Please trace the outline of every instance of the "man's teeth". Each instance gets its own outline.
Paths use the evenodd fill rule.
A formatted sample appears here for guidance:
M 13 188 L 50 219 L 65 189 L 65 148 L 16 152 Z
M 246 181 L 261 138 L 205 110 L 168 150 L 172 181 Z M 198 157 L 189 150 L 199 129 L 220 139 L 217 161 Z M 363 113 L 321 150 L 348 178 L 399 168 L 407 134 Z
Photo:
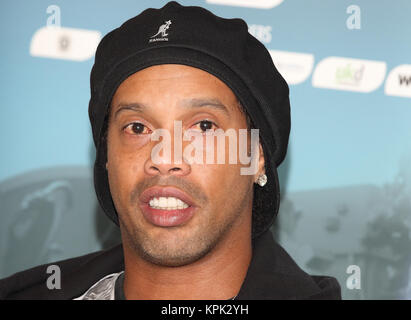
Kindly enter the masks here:
M 160 197 L 158 198 L 154 198 L 149 201 L 149 206 L 155 209 L 171 210 L 184 209 L 189 207 L 190 206 L 178 198 L 172 197 Z

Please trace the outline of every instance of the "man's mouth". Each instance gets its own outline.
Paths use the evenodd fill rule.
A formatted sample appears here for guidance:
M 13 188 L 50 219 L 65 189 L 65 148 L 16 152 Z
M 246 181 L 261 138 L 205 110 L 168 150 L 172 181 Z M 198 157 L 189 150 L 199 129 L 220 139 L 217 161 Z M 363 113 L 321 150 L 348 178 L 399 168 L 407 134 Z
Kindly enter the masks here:
M 157 226 L 164 227 L 179 226 L 189 221 L 195 212 L 196 208 L 192 199 L 184 192 L 177 188 L 168 186 L 169 187 L 162 187 L 156 186 L 145 190 L 140 197 L 140 207 L 144 216 L 148 222 Z
M 184 209 L 189 207 L 189 205 L 181 200 L 181 199 L 174 197 L 153 197 L 149 202 L 149 206 L 152 208 L 156 209 L 171 210 Z

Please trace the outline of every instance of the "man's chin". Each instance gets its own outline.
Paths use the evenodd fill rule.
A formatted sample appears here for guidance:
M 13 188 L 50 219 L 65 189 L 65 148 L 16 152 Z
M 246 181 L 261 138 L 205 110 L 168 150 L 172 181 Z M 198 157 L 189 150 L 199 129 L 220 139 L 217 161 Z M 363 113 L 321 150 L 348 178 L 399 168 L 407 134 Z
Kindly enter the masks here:
M 137 253 L 145 260 L 156 265 L 168 267 L 179 267 L 194 263 L 207 255 L 215 246 L 218 241 L 215 237 L 210 237 L 211 233 L 205 233 L 209 236 L 204 236 L 204 233 L 200 234 L 197 232 L 189 233 L 174 229 L 176 230 L 163 230 L 164 232 L 156 232 L 153 234 L 147 234 L 142 237 L 134 238 L 134 246 L 137 250 Z
M 192 264 L 204 257 L 208 253 L 191 254 L 185 255 L 179 254 L 169 255 L 171 254 L 163 255 L 157 255 L 146 252 L 143 253 L 143 258 L 147 261 L 153 264 L 164 267 L 180 267 Z

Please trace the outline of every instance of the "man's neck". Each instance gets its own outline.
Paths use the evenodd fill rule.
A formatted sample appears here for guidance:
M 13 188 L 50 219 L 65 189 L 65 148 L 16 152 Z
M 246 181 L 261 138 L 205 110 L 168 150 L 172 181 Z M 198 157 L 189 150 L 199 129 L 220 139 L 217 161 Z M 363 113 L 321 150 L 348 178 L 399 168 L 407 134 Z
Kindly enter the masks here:
M 125 268 L 124 291 L 126 299 L 147 300 L 178 299 L 182 300 L 189 299 L 205 299 L 210 300 L 219 299 L 223 300 L 235 297 L 238 293 L 245 278 L 252 255 L 251 237 L 250 232 L 241 232 L 237 230 L 223 240 L 208 254 L 194 263 L 179 267 L 167 267 L 155 265 L 144 260 L 125 244 L 124 246 Z

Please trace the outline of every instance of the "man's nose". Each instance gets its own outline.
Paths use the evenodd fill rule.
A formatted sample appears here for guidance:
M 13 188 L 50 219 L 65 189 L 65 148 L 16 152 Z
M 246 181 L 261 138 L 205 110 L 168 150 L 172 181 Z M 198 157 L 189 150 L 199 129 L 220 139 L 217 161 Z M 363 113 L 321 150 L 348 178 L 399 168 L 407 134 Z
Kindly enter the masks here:
M 180 148 L 174 149 L 174 145 L 177 141 L 172 141 L 169 152 L 171 153 L 167 156 L 166 152 L 162 149 L 162 156 L 160 156 L 156 153 L 151 152 L 151 153 L 145 163 L 144 168 L 146 174 L 154 176 L 155 175 L 178 175 L 183 176 L 189 174 L 191 171 L 191 165 L 186 161 L 185 161 L 183 156 L 182 151 L 184 147 L 184 142 Z
M 178 175 L 183 176 L 189 174 L 191 171 L 191 166 L 183 160 L 179 163 L 175 163 L 174 161 L 168 161 L 164 158 L 156 159 L 155 164 L 151 156 L 146 162 L 144 167 L 145 171 L 148 175 Z

